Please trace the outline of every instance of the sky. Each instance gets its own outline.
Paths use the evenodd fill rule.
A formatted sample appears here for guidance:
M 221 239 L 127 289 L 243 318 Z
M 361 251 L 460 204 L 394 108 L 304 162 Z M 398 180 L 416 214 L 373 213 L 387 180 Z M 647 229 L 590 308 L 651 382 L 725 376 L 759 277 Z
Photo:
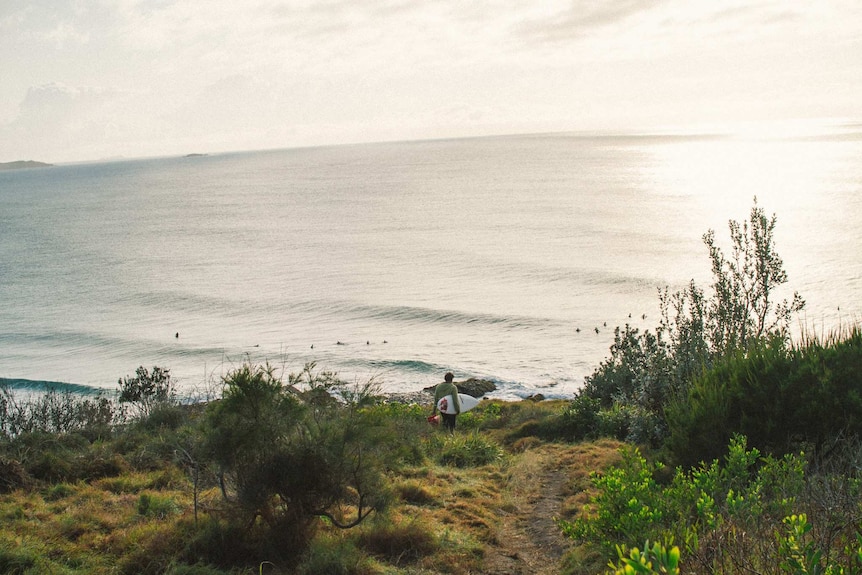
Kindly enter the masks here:
M 34 160 L 54 163 L 354 143 L 555 131 L 657 131 L 669 129 L 709 130 L 717 126 L 825 118 L 858 123 L 862 117 L 862 3 L 858 0 L 312 0 L 0 0 L 0 162 Z

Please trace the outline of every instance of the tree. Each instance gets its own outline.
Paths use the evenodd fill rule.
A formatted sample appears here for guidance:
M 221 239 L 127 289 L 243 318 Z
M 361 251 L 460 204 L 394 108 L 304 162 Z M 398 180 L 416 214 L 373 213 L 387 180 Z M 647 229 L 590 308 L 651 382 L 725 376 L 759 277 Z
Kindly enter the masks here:
M 707 337 L 712 355 L 718 356 L 737 349 L 746 349 L 751 342 L 770 336 L 786 337 L 793 314 L 802 310 L 806 302 L 795 291 L 791 300 L 775 301 L 775 290 L 788 281 L 782 260 L 774 248 L 774 231 L 777 220 L 775 215 L 768 219 L 755 198 L 748 222 L 741 223 L 731 220 L 729 224 L 732 245 L 729 259 L 715 243 L 715 233 L 711 230 L 702 237 L 709 250 L 713 276 L 713 296 L 705 308 Z
M 624 330 L 617 328 L 610 356 L 586 381 L 581 394 L 600 400 L 602 409 L 631 407 L 627 440 L 654 443 L 667 429 L 664 410 L 672 399 L 685 394 L 691 382 L 721 358 L 737 353 L 745 355 L 754 343 L 766 340 L 787 340 L 792 316 L 804 308 L 804 300 L 795 292 L 790 300 L 778 300 L 776 291 L 788 280 L 782 261 L 775 249 L 774 238 L 777 216 L 767 217 L 755 198 L 748 220 L 741 223 L 731 220 L 729 224 L 731 246 L 729 257 L 716 243 L 714 230 L 709 230 L 702 238 L 709 252 L 712 274 L 709 295 L 692 280 L 685 289 L 670 294 L 667 288 L 659 292 L 661 320 L 654 333 L 649 330 L 642 332 L 627 325 Z
M 151 373 L 145 367 L 141 366 L 136 371 L 136 377 L 127 377 L 117 380 L 120 387 L 119 403 L 132 403 L 139 417 L 147 417 L 157 405 L 171 403 L 176 400 L 176 393 L 174 383 L 171 378 L 169 369 L 154 366 Z
M 290 375 L 291 385 L 284 385 L 272 367 L 246 364 L 225 376 L 223 400 L 213 403 L 206 417 L 205 435 L 206 451 L 211 461 L 219 467 L 224 498 L 252 526 L 260 519 L 276 539 L 289 546 L 300 545 L 308 538 L 315 518 L 324 516 L 335 526 L 345 528 L 356 526 L 385 503 L 383 455 L 387 446 L 367 441 L 358 408 L 368 394 L 345 395 L 349 399 L 340 401 L 328 392 L 344 385 L 330 372 L 314 372 L 314 364 L 307 365 L 300 376 Z

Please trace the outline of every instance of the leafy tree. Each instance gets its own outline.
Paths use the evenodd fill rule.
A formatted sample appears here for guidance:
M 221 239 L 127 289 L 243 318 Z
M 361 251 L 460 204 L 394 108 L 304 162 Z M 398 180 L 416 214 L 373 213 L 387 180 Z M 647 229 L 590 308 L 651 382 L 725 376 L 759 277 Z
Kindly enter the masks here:
M 273 533 L 273 538 L 291 547 L 303 544 L 309 537 L 315 518 L 324 517 L 337 527 L 348 528 L 360 524 L 371 512 L 384 507 L 388 493 L 384 486 L 386 442 L 370 441 L 361 417 L 361 406 L 371 394 L 369 388 L 354 394 L 339 394 L 350 400 L 339 400 L 329 393 L 345 387 L 331 372 L 315 373 L 313 364 L 307 365 L 301 374 L 289 376 L 290 385 L 284 385 L 272 367 L 246 364 L 225 376 L 223 399 L 213 404 L 205 419 L 206 453 L 219 468 L 224 497 L 244 519 L 254 525 L 258 519 Z
M 782 260 L 776 252 L 774 245 L 774 230 L 777 220 L 775 215 L 768 219 L 755 200 L 749 220 L 741 224 L 735 221 L 729 223 L 732 246 L 730 257 L 725 257 L 723 252 L 715 243 L 714 232 L 710 230 L 703 238 L 709 250 L 714 280 L 712 287 L 714 296 L 706 305 L 706 325 L 708 341 L 713 354 L 717 356 L 736 349 L 746 349 L 749 343 L 769 335 L 786 336 L 793 314 L 802 310 L 805 304 L 800 295 L 795 291 L 791 300 L 775 301 L 775 289 L 788 281 Z
M 145 367 L 141 366 L 137 368 L 135 377 L 127 377 L 117 380 L 120 388 L 119 402 L 132 404 L 139 417 L 146 418 L 157 405 L 169 404 L 176 401 L 176 393 L 175 386 L 170 374 L 170 369 L 154 366 L 151 373 Z
M 755 198 L 748 220 L 741 223 L 731 220 L 729 224 L 731 248 L 728 256 L 716 243 L 714 231 L 710 230 L 702 237 L 709 254 L 713 278 L 709 295 L 692 280 L 686 288 L 671 294 L 666 288 L 658 293 L 662 319 L 655 331 L 641 331 L 628 325 L 616 329 L 610 355 L 591 376 L 587 377 L 580 395 L 599 400 L 601 410 L 619 409 L 624 406 L 631 408 L 628 428 L 623 439 L 656 445 L 668 434 L 666 407 L 671 399 L 685 393 L 693 379 L 720 359 L 734 353 L 747 354 L 752 345 L 759 341 L 776 338 L 786 342 L 792 317 L 804 307 L 804 300 L 795 292 L 790 300 L 778 300 L 777 291 L 788 279 L 774 245 L 775 216 L 767 217 Z

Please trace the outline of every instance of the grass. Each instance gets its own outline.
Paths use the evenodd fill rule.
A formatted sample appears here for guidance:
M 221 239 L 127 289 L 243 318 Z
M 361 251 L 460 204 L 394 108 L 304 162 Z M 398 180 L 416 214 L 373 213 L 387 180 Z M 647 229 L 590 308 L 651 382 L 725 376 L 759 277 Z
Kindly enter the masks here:
M 352 575 L 416 575 L 481 573 L 493 549 L 501 545 L 501 517 L 512 516 L 535 492 L 536 478 L 551 459 L 572 472 L 568 479 L 572 498 L 583 495 L 589 471 L 609 463 L 618 444 L 611 442 L 577 446 L 552 444 L 522 435 L 524 425 L 538 422 L 558 410 L 558 404 L 525 402 L 514 404 L 486 401 L 452 434 L 422 426 L 421 450 L 388 476 L 396 502 L 385 514 L 375 515 L 355 529 L 342 530 L 323 520 L 317 522 L 314 536 L 307 548 L 294 554 L 277 550 L 291 561 L 258 550 L 268 548 L 254 541 L 253 531 L 229 524 L 229 509 L 223 505 L 219 488 L 211 483 L 198 491 L 198 517 L 194 513 L 194 491 L 191 475 L 171 458 L 149 459 L 143 465 L 126 465 L 122 456 L 112 454 L 110 445 L 99 445 L 99 458 L 105 461 L 121 461 L 105 473 L 93 473 L 87 478 L 41 482 L 0 495 L 0 573 L 86 575 L 161 574 L 221 575 L 326 573 Z M 391 407 L 394 417 L 424 417 L 425 411 Z M 77 477 L 73 470 L 56 476 Z

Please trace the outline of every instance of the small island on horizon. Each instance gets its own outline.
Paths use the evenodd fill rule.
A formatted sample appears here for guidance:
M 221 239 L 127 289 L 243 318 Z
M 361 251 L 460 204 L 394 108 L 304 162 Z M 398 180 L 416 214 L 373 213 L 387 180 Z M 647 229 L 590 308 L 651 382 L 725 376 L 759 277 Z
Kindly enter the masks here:
M 29 160 L 23 161 L 16 161 L 4 163 L 0 163 L 0 170 L 13 170 L 17 169 L 40 168 L 50 167 L 54 165 L 52 164 Z

